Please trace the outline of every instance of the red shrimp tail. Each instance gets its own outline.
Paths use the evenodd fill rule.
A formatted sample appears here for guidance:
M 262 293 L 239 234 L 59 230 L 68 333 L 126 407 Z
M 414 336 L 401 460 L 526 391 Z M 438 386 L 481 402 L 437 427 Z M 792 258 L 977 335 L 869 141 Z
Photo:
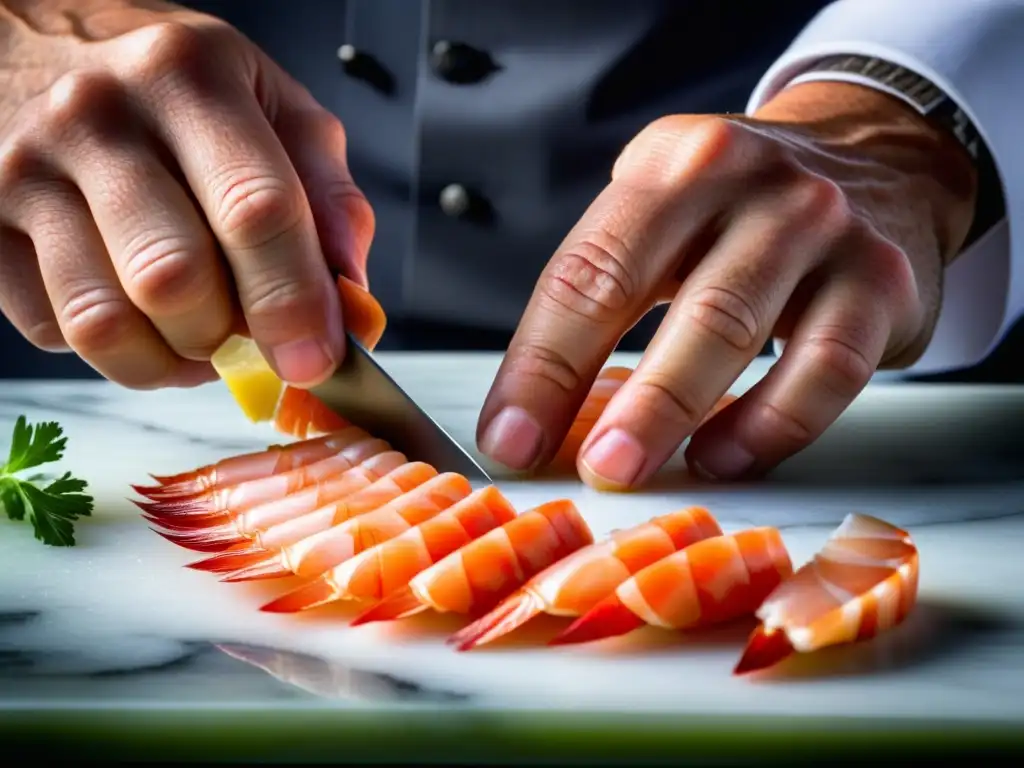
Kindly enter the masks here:
M 154 500 L 142 501 L 131 499 L 132 503 L 145 512 L 155 515 L 170 517 L 201 517 L 218 513 L 208 499 L 198 498 L 171 501 L 161 500 Z
M 311 582 L 268 603 L 260 608 L 261 611 L 272 613 L 293 613 L 309 609 L 330 603 L 340 598 L 339 591 L 326 574 Z
M 733 675 L 741 675 L 765 669 L 775 665 L 794 653 L 795 650 L 784 631 L 766 629 L 763 624 L 756 628 L 751 636 L 740 660 L 733 671 Z
M 270 552 L 259 547 L 253 547 L 244 549 L 221 552 L 212 556 L 186 565 L 185 567 L 195 570 L 209 572 L 217 574 L 225 574 L 237 571 L 260 562 L 267 558 Z
M 165 499 L 188 498 L 201 495 L 208 490 L 205 483 L 198 472 L 189 472 L 181 475 L 165 477 L 153 476 L 159 485 L 153 486 L 132 485 L 133 489 L 141 495 L 154 499 Z
M 199 552 L 221 552 L 241 541 L 244 541 L 244 537 L 240 536 L 235 527 L 226 527 L 193 531 L 165 531 L 152 528 L 150 529 L 169 541 L 183 548 Z
M 278 553 L 264 554 L 260 561 L 226 574 L 220 580 L 226 583 L 233 583 L 249 581 L 274 579 L 287 577 L 293 575 L 292 569 L 283 564 Z
M 231 524 L 231 517 L 224 513 L 215 513 L 208 515 L 186 515 L 180 516 L 159 514 L 151 512 L 143 515 L 143 518 L 167 530 L 184 531 L 193 531 L 214 528 Z
M 446 642 L 460 651 L 468 651 L 477 646 L 489 643 L 509 633 L 525 624 L 544 610 L 539 599 L 531 592 L 523 591 L 510 597 L 488 613 L 450 637 Z
M 405 618 L 427 610 L 428 606 L 422 603 L 410 587 L 406 586 L 392 593 L 350 622 L 352 627 L 374 622 L 395 620 Z
M 601 602 L 575 621 L 561 633 L 549 642 L 549 645 L 564 645 L 590 642 L 626 634 L 644 626 L 645 622 L 621 602 L 617 596 L 613 594 Z

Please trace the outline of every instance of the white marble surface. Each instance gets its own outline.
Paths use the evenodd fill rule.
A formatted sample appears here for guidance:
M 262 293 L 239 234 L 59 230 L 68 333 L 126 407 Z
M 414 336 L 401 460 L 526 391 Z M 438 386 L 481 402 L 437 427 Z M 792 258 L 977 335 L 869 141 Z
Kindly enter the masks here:
M 757 486 L 712 488 L 685 483 L 671 473 L 645 493 L 622 496 L 596 494 L 571 479 L 520 480 L 499 476 L 498 483 L 520 509 L 560 495 L 575 499 L 599 535 L 690 503 L 706 504 L 729 530 L 755 524 L 779 525 L 796 563 L 810 556 L 847 511 L 864 511 L 908 527 L 921 548 L 921 603 L 905 626 L 871 644 L 831 651 L 796 664 L 770 680 L 733 679 L 729 673 L 741 650 L 747 626 L 689 637 L 652 630 L 594 646 L 554 649 L 522 640 L 467 654 L 452 653 L 441 641 L 457 624 L 436 618 L 348 629 L 343 621 L 352 611 L 324 610 L 297 617 L 263 614 L 255 609 L 281 585 L 229 585 L 180 566 L 196 557 L 153 534 L 125 497 L 149 472 L 172 473 L 274 442 L 272 431 L 248 425 L 219 384 L 188 392 L 132 393 L 99 383 L 0 383 L 0 450 L 17 415 L 61 421 L 70 437 L 64 467 L 88 479 L 98 502 L 94 519 L 77 524 L 78 547 L 51 549 L 34 541 L 26 524 L 0 523 L 0 708 L 151 707 L 362 707 L 401 704 L 573 710 L 615 710 L 722 715 L 835 715 L 884 718 L 929 717 L 1024 723 L 1024 455 L 1018 436 L 1024 426 L 1024 389 L 875 383 L 819 443 Z M 466 445 L 471 445 L 476 414 L 499 359 L 490 355 L 381 355 L 383 362 L 424 407 Z M 740 384 L 749 385 L 760 372 L 754 369 Z

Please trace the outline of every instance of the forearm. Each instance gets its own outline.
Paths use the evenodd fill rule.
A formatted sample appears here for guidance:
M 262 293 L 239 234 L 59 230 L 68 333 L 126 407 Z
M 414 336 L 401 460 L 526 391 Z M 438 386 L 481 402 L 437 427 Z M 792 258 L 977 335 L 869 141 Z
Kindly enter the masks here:
M 0 126 L 24 103 L 47 89 L 60 75 L 86 61 L 90 45 L 106 40 L 160 19 L 168 14 L 189 13 L 180 7 L 161 0 L 0 0 Z

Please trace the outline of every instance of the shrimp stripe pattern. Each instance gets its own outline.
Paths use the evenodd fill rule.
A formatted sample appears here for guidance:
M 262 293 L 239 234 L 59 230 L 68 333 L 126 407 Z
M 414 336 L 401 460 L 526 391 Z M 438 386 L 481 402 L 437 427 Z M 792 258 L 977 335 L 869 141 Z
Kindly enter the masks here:
M 420 486 L 438 474 L 435 469 L 421 462 L 413 462 L 400 465 L 376 480 L 347 495 L 338 494 L 340 498 L 312 511 L 286 519 L 255 534 L 255 546 L 222 552 L 188 565 L 192 569 L 224 574 L 261 562 L 273 553 L 356 517 L 372 512 Z
M 551 642 L 558 645 L 591 641 L 624 634 L 645 624 L 668 629 L 692 629 L 709 626 L 751 614 L 782 581 L 792 575 L 792 563 L 778 530 L 770 527 L 760 527 L 697 542 L 642 569 L 615 588 L 614 592 L 585 613 Z
M 489 486 L 466 497 L 437 515 L 371 549 L 367 549 L 326 572 L 313 581 L 263 607 L 264 612 L 289 612 L 302 610 L 338 600 L 365 600 L 378 599 L 407 585 L 409 580 L 436 562 L 489 532 L 512 521 L 517 516 L 513 507 L 495 487 Z
M 539 614 L 577 617 L 587 611 L 637 571 L 693 543 L 722 534 L 719 524 L 706 509 L 693 506 L 658 517 L 629 529 L 613 532 L 608 539 L 588 546 L 553 564 L 534 577 L 517 592 L 487 614 L 454 635 L 449 642 L 462 651 L 493 641 L 525 624 Z
M 261 559 L 223 577 L 224 581 L 232 582 L 283 577 L 293 575 L 303 578 L 317 577 L 363 551 L 392 538 L 430 519 L 470 495 L 472 489 L 468 479 L 454 473 L 445 473 L 434 477 L 411 491 L 367 513 L 354 517 L 275 552 L 262 555 Z
M 734 673 L 743 674 L 771 667 L 793 653 L 806 653 L 829 646 L 866 640 L 901 623 L 916 605 L 919 573 L 919 553 L 908 532 L 876 518 L 859 514 L 847 516 L 814 558 L 770 594 L 755 614 L 762 623 L 753 633 Z
M 430 609 L 443 613 L 451 612 L 465 614 L 487 610 L 536 574 L 593 543 L 593 534 L 575 505 L 566 499 L 538 506 L 458 549 L 415 576 L 404 588 L 393 591 L 382 601 L 355 619 L 351 625 L 402 618 Z

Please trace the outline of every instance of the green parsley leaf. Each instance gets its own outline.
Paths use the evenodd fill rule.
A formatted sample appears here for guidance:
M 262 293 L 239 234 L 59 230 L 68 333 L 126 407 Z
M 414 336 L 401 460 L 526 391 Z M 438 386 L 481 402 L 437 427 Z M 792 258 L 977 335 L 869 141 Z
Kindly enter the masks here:
M 90 516 L 93 509 L 93 497 L 83 492 L 88 488 L 85 481 L 74 477 L 68 472 L 48 482 L 46 476 L 36 473 L 28 477 L 18 477 L 17 473 L 61 460 L 68 440 L 57 422 L 43 422 L 32 426 L 23 415 L 15 422 L 9 456 L 6 463 L 0 469 L 0 503 L 11 520 L 22 521 L 27 518 L 33 526 L 35 538 L 50 546 L 75 546 L 73 524 L 79 517 Z

